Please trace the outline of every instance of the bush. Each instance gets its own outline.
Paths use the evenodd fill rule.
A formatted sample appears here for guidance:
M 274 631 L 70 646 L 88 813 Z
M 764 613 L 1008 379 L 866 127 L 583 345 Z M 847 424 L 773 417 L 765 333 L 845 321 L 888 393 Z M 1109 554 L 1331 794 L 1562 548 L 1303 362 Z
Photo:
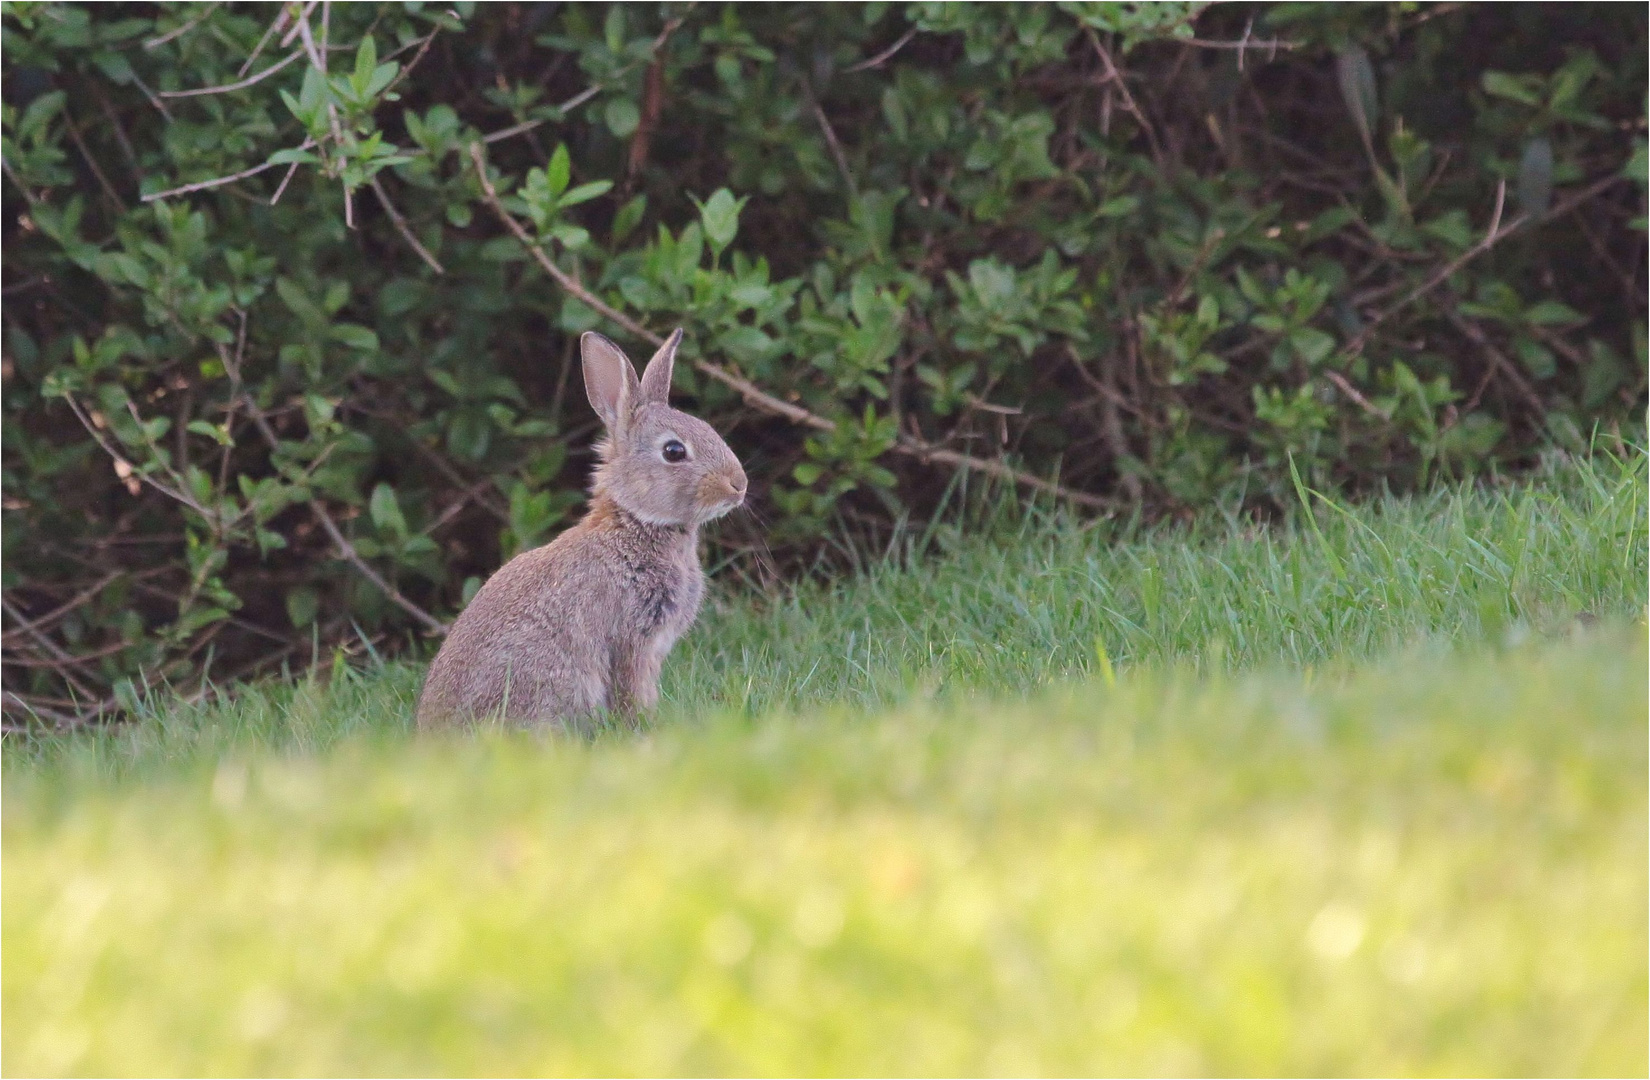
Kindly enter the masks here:
M 1646 12 L 1635 6 L 1055 4 L 1009 5 L 93 5 L 4 4 L 4 543 L 6 713 L 21 723 L 117 709 L 148 682 L 194 690 L 344 648 L 393 649 L 435 631 L 503 558 L 547 539 L 578 514 L 594 422 L 574 373 L 577 333 L 600 326 L 643 353 L 648 335 L 687 327 L 679 390 L 746 457 L 774 555 L 795 564 L 843 528 L 873 540 L 905 518 L 942 514 L 966 471 L 1092 512 L 1135 507 L 1155 516 L 1220 499 L 1266 514 L 1296 498 L 1292 480 L 1351 491 L 1495 474 L 1604 432 L 1643 437 Z M 754 520 L 734 520 L 715 540 L 734 563 L 768 561 Z

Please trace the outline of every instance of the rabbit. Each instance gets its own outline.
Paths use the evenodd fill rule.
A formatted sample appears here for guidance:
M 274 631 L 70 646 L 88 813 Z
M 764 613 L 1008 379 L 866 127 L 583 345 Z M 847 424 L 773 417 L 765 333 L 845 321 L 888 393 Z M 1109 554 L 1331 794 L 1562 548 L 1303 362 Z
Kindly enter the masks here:
M 495 718 L 511 724 L 565 725 L 603 709 L 630 714 L 656 705 L 662 661 L 696 617 L 706 586 L 696 547 L 699 527 L 743 504 L 748 480 L 739 460 L 711 426 L 668 405 L 674 358 L 683 334 L 679 327 L 651 358 L 640 380 L 623 350 L 601 334 L 587 331 L 581 338 L 582 369 L 588 398 L 604 425 L 587 514 L 549 544 L 517 555 L 489 579 L 456 620 L 428 671 L 416 713 L 420 730 Z

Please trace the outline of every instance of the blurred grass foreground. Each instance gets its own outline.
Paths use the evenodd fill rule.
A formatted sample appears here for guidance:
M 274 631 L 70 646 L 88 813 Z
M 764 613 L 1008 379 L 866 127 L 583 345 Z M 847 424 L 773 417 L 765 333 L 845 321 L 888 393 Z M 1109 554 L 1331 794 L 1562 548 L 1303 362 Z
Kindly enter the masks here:
M 668 707 L 645 732 L 415 739 L 407 728 L 415 668 L 336 669 L 331 680 L 253 688 L 231 701 L 165 705 L 120 733 L 6 747 L 4 802 L 4 1073 L 35 1074 L 1643 1074 L 1647 1066 L 1645 460 L 1638 452 L 1565 466 L 1523 487 L 1457 490 L 1352 509 L 1326 503 L 1275 530 L 1219 520 L 1142 533 L 1040 521 L 922 538 L 941 558 L 887 558 L 851 581 L 765 602 L 725 600 L 668 667 Z

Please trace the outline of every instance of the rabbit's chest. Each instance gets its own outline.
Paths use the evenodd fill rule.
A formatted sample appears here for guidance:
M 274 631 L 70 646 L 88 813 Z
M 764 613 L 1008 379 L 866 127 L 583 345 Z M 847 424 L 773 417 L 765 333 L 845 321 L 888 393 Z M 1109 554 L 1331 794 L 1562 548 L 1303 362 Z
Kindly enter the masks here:
M 673 642 L 694 620 L 703 597 L 704 585 L 702 573 L 697 566 L 637 566 L 631 568 L 632 572 L 629 591 L 632 609 L 630 622 L 647 638 L 662 637 Z

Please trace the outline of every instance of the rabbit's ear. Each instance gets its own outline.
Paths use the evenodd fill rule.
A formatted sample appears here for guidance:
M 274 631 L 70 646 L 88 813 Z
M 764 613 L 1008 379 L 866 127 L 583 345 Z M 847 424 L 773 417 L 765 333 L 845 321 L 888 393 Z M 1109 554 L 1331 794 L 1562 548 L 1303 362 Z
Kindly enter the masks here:
M 649 362 L 640 380 L 638 403 L 668 404 L 675 354 L 683 336 L 682 328 L 677 328 L 659 348 Z
M 581 354 L 584 380 L 590 403 L 608 429 L 616 434 L 627 424 L 632 410 L 638 399 L 638 378 L 631 362 L 617 345 L 599 333 L 588 331 L 581 336 Z

